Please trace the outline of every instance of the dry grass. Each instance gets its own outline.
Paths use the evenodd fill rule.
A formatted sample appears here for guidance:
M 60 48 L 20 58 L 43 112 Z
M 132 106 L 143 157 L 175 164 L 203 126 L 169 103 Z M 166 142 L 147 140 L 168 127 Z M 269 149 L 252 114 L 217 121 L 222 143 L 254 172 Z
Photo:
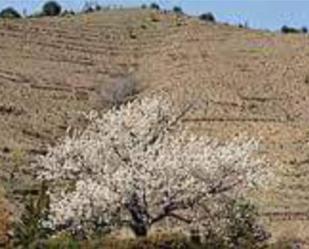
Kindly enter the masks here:
M 184 249 L 186 244 L 184 238 L 176 234 L 159 234 L 161 233 L 152 235 L 148 238 L 132 239 L 125 238 L 121 239 L 117 238 L 106 238 L 98 243 L 98 248 L 111 249 L 148 249 L 167 248 L 167 249 L 171 248 Z M 86 243 L 84 246 L 85 249 L 89 247 Z
M 3 187 L 2 189 L 0 185 L 0 247 L 4 245 L 8 242 L 8 232 L 10 228 L 10 215 L 8 203 L 4 195 L 4 192 Z
M 309 246 L 308 242 L 309 240 L 309 223 L 308 221 L 294 220 L 290 220 L 288 221 L 282 221 L 272 222 L 269 228 L 273 231 L 273 236 L 278 239 L 282 241 L 294 241 L 300 245 L 301 245 L 301 248 L 307 249 Z

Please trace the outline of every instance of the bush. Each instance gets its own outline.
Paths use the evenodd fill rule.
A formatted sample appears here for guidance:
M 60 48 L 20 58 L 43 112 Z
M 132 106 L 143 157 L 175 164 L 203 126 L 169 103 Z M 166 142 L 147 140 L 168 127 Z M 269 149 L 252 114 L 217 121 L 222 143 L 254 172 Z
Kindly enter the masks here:
M 244 249 L 252 249 L 265 248 L 270 237 L 270 234 L 266 232 L 263 227 L 259 225 L 257 221 L 258 215 L 254 206 L 247 202 L 241 199 L 237 200 L 231 199 L 225 202 L 223 208 L 213 216 L 214 223 L 210 223 L 208 231 L 203 237 L 195 238 L 196 243 L 202 246 L 198 248 L 212 248 L 229 249 L 233 248 Z M 226 222 L 222 222 L 222 220 L 226 220 Z
M 45 16 L 56 16 L 60 15 L 62 9 L 60 4 L 55 1 L 51 1 L 47 2 L 43 5 L 42 14 Z
M 102 9 L 102 7 L 98 4 L 95 5 L 95 10 L 97 11 L 101 11 Z
M 160 8 L 159 4 L 158 4 L 154 2 L 150 4 L 150 8 L 156 10 L 160 10 Z
M 125 77 L 117 77 L 108 81 L 104 82 L 103 84 L 98 87 L 97 91 L 98 97 L 98 101 L 100 105 L 101 106 L 109 108 L 114 107 L 119 108 L 119 106 L 128 102 L 129 101 L 133 100 L 137 93 L 139 92 L 137 82 L 132 76 L 129 76 Z M 135 33 L 130 33 L 130 37 L 133 34 Z
M 258 245 L 262 245 L 270 238 L 270 234 L 266 232 L 262 226 L 258 224 L 257 220 L 258 214 L 254 206 L 251 204 L 243 200 L 231 200 L 226 209 L 226 214 L 225 218 L 230 221 L 225 228 L 223 235 L 226 239 L 225 241 L 230 247 L 232 244 L 232 248 L 258 248 Z
M 86 1 L 82 9 L 82 12 L 85 13 L 91 13 L 97 11 L 101 11 L 102 9 L 102 5 L 101 7 L 98 3 L 91 1 Z
M 95 11 L 93 7 L 89 6 L 91 7 L 84 8 L 82 12 L 85 13 L 93 13 Z
M 90 7 L 84 9 L 83 12 L 84 13 L 93 13 L 94 11 L 94 7 L 93 9 L 90 5 Z
M 31 249 L 42 248 L 45 241 L 49 236 L 51 234 L 51 230 L 47 227 L 43 227 L 41 226 L 48 214 L 49 202 L 47 194 L 47 187 L 45 183 L 43 183 L 40 189 L 38 197 L 26 196 L 25 206 L 21 218 L 15 222 L 14 238 L 13 243 L 15 248 L 27 248 Z
M 285 25 L 283 27 L 282 25 L 281 32 L 285 34 L 292 33 L 297 34 L 302 32 L 298 29 L 291 27 L 289 27 Z
M 249 25 L 248 22 L 243 23 L 245 24 L 241 23 L 240 24 L 239 22 L 238 27 L 241 28 L 249 29 Z
M 21 18 L 21 16 L 18 11 L 17 11 L 13 8 L 11 7 L 10 7 L 3 9 L 0 13 L 0 18 L 12 18 L 10 19 L 17 18 Z
M 199 16 L 199 19 L 203 21 L 211 22 L 215 22 L 216 20 L 215 21 L 215 16 L 210 12 L 206 13 L 204 13 Z
M 304 26 L 304 27 L 301 28 L 301 32 L 305 34 L 309 33 L 308 32 L 308 28 Z
M 184 13 L 181 7 L 179 6 L 174 6 L 173 11 L 178 14 L 183 14 Z
M 66 137 L 62 143 L 50 149 L 47 155 L 38 157 L 34 167 L 38 178 L 47 180 L 51 184 L 49 189 L 50 207 L 49 222 L 55 231 L 67 230 L 76 233 L 91 234 L 97 230 L 106 231 L 117 228 L 129 227 L 136 236 L 146 236 L 154 224 L 166 229 L 180 229 L 187 231 L 196 228 L 203 234 L 209 230 L 209 226 L 215 222 L 215 227 L 230 220 L 211 221 L 211 218 L 223 208 L 228 198 L 236 199 L 253 187 L 267 186 L 268 173 L 265 169 L 267 162 L 251 156 L 258 151 L 258 142 L 251 140 L 238 138 L 230 142 L 220 143 L 214 139 L 194 136 L 179 120 L 191 109 L 189 107 L 179 112 L 175 110 L 168 97 L 152 95 L 141 98 L 103 113 L 91 112 L 87 116 L 91 124 L 81 133 Z
M 90 13 L 94 12 L 94 10 L 93 3 L 89 1 L 86 1 L 84 4 L 84 5 L 81 12 L 84 13 Z
M 146 4 L 142 4 L 141 7 L 141 9 L 147 9 L 147 5 Z
M 61 16 L 74 16 L 75 14 L 76 13 L 72 10 L 66 10 L 62 12 Z

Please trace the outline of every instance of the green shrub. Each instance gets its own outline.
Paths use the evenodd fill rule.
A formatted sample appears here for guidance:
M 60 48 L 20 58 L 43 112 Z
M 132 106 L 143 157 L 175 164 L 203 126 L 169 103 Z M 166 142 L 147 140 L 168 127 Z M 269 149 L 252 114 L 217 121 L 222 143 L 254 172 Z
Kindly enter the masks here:
M 14 248 L 20 248 L 35 249 L 43 245 L 45 241 L 49 236 L 52 231 L 46 228 L 42 228 L 41 223 L 42 220 L 46 219 L 48 213 L 49 199 L 46 193 L 47 187 L 45 183 L 42 183 L 39 194 L 35 199 L 33 196 L 26 196 L 26 198 L 24 210 L 20 220 L 15 223 L 14 239 L 13 240 Z
M 60 15 L 62 9 L 60 4 L 55 1 L 48 1 L 50 2 L 46 2 L 43 6 L 42 10 L 42 14 L 45 16 L 56 16 Z
M 96 12 L 97 11 L 101 11 L 102 9 L 102 7 L 100 5 L 96 4 L 95 7 Z
M 215 217 L 213 222 L 209 224 L 209 228 L 207 233 L 198 237 L 197 231 L 194 235 L 194 240 L 200 247 L 196 248 L 205 249 L 219 248 L 222 249 L 252 249 L 265 248 L 270 237 L 270 234 L 266 232 L 262 226 L 258 225 L 257 221 L 258 215 L 254 206 L 243 200 L 229 200 L 231 201 L 225 204 L 221 212 L 214 214 L 209 214 Z M 191 244 L 193 241 L 191 237 Z
M 216 20 L 214 15 L 210 12 L 206 13 L 204 13 L 199 16 L 199 19 L 203 21 L 211 22 L 215 22 Z
M 173 12 L 177 13 L 178 14 L 183 14 L 184 13 L 181 7 L 179 6 L 174 6 L 173 8 Z
M 158 4 L 154 2 L 150 4 L 150 8 L 156 10 L 160 10 L 160 8 L 159 4 Z
M 308 32 L 308 28 L 304 26 L 304 27 L 301 28 L 301 32 L 305 34 L 309 33 Z
M 264 242 L 270 238 L 270 234 L 265 231 L 257 222 L 258 213 L 253 205 L 249 203 L 242 200 L 238 201 L 232 200 L 227 209 L 227 217 L 230 221 L 226 228 L 225 237 L 229 239 L 227 239 L 229 245 L 232 245 L 232 248 L 247 248 L 245 249 L 254 248 L 258 248 L 264 245 Z
M 11 7 L 10 7 L 3 9 L 0 13 L 0 18 L 10 18 L 12 19 L 17 18 L 21 18 L 21 16 L 19 12 L 13 8 Z
M 300 30 L 295 28 L 284 25 L 283 27 L 282 25 L 281 32 L 285 34 L 291 33 L 296 34 L 297 34 L 301 32 Z
M 244 22 L 246 23 L 239 23 L 238 26 L 240 28 L 249 29 L 249 25 L 248 22 Z

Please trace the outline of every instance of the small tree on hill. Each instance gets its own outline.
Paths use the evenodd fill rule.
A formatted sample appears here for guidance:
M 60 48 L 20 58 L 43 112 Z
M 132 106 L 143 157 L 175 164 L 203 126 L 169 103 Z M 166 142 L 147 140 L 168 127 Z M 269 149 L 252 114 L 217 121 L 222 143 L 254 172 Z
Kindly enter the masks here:
M 158 4 L 154 2 L 150 4 L 150 7 L 151 9 L 160 10 L 160 8 L 159 4 Z
M 178 14 L 183 14 L 184 13 L 181 7 L 179 6 L 174 6 L 173 8 L 173 12 L 177 13 Z
M 101 6 L 98 4 L 95 5 L 95 10 L 97 11 L 101 11 L 102 10 L 102 6 Z
M 308 32 L 308 28 L 304 26 L 304 27 L 301 28 L 302 33 L 307 34 Z
M 60 4 L 55 1 L 51 1 L 47 2 L 43 5 L 42 14 L 46 16 L 56 16 L 60 15 L 62 9 Z
M 214 22 L 216 21 L 215 16 L 210 12 L 206 13 L 204 13 L 199 16 L 199 19 L 203 21 Z
M 0 13 L 0 17 L 3 18 L 21 18 L 21 16 L 19 12 L 13 8 L 11 7 L 10 7 L 3 9 Z

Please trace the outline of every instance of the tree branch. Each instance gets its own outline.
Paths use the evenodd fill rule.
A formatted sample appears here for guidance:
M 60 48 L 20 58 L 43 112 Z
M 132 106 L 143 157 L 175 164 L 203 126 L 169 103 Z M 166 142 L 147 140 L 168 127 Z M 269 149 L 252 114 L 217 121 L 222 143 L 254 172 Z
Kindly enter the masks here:
M 171 202 L 166 205 L 163 207 L 163 211 L 154 218 L 153 219 L 152 218 L 150 223 L 151 225 L 165 218 L 166 217 L 171 216 L 172 212 L 181 209 L 186 209 L 190 206 L 187 205 L 182 201 L 177 203 L 175 202 Z
M 187 107 L 183 109 L 181 113 L 177 116 L 176 116 L 175 120 L 171 122 L 168 126 L 168 130 L 172 129 L 170 128 L 172 127 L 178 123 L 180 119 L 186 115 L 191 109 L 193 107 L 193 103 L 190 103 Z
M 190 219 L 189 219 L 182 217 L 181 216 L 174 213 L 170 213 L 170 215 L 169 216 L 181 221 L 182 221 L 189 224 L 193 221 Z
M 239 184 L 243 182 L 240 180 L 236 181 L 235 181 L 229 184 L 224 186 L 222 182 L 221 183 L 221 184 L 210 189 L 209 194 L 213 194 L 213 195 L 222 193 L 228 191 L 232 189 Z

